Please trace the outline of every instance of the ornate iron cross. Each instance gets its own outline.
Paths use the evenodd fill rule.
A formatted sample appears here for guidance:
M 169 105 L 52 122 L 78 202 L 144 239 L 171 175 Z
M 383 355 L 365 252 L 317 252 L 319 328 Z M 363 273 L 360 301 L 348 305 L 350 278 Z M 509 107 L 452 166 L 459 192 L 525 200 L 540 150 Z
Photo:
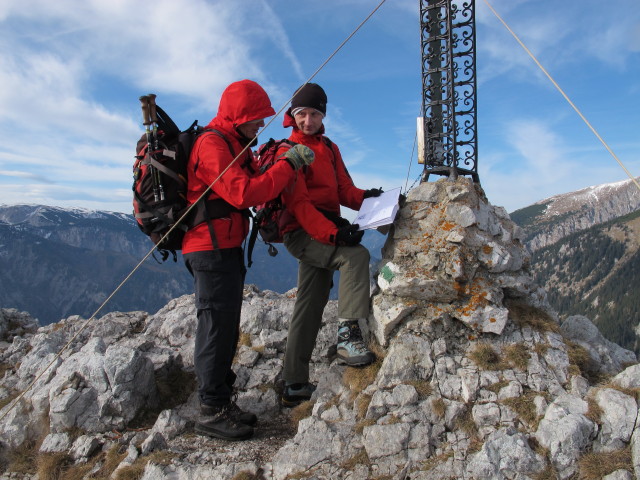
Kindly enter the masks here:
M 422 117 L 418 119 L 419 163 L 424 163 L 423 183 L 431 174 L 444 175 L 455 178 L 459 175 L 470 175 L 474 182 L 480 183 L 477 168 L 476 60 L 475 37 L 475 0 L 420 0 L 421 49 L 422 55 Z

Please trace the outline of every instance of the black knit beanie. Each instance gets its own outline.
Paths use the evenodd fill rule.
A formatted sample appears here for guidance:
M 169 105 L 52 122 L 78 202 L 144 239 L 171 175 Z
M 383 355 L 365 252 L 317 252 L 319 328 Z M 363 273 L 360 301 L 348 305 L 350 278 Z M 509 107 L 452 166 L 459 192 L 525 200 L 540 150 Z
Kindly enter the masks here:
M 296 93 L 292 99 L 291 106 L 291 110 L 298 108 L 312 108 L 318 110 L 324 115 L 326 115 L 327 96 L 323 89 L 318 84 L 312 83 L 307 83 Z

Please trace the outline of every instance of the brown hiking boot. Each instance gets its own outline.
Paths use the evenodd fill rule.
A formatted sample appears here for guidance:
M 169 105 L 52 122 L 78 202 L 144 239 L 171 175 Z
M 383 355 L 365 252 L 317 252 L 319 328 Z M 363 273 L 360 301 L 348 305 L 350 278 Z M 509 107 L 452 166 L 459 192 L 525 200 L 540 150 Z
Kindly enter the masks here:
M 231 403 L 220 406 L 201 406 L 201 415 L 195 425 L 195 432 L 205 435 L 230 441 L 245 440 L 249 438 L 253 435 L 254 431 L 253 427 L 240 422 L 235 414 Z

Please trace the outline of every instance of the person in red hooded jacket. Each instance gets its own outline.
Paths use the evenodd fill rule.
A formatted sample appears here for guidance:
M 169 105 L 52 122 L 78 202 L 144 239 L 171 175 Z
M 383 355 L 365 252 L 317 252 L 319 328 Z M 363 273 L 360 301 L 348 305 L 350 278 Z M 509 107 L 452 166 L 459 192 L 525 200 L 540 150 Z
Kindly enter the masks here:
M 327 95 L 318 84 L 308 83 L 299 88 L 292 99 L 291 107 L 285 115 L 284 126 L 294 128 L 288 140 L 309 147 L 315 154 L 314 164 L 304 168 L 294 187 L 282 193 L 288 220 L 282 229 L 286 249 L 299 260 L 297 297 L 288 333 L 283 372 L 285 385 L 281 400 L 282 405 L 290 407 L 310 398 L 316 386 L 309 382 L 309 364 L 330 292 L 334 271 L 340 270 L 338 309 L 339 316 L 337 357 L 349 366 L 363 366 L 372 363 L 376 356 L 365 346 L 358 322 L 368 317 L 370 302 L 369 269 L 369 251 L 359 243 L 364 232 L 340 216 L 340 205 L 359 211 L 364 198 L 381 195 L 382 189 L 361 190 L 355 186 L 342 159 L 339 148 L 324 136 L 323 118 L 326 114 Z
M 197 325 L 194 354 L 194 362 L 200 402 L 200 415 L 194 429 L 199 433 L 229 440 L 240 440 L 252 437 L 257 417 L 252 413 L 243 411 L 232 401 L 233 387 L 236 377 L 231 367 L 238 340 L 245 272 L 242 244 L 249 230 L 248 208 L 276 197 L 294 178 L 297 170 L 313 161 L 313 153 L 299 144 L 284 154 L 278 162 L 264 174 L 258 175 L 250 145 L 255 144 L 258 131 L 264 124 L 264 119 L 275 114 L 267 93 L 255 81 L 243 80 L 229 85 L 222 94 L 217 114 L 197 139 L 188 162 L 187 198 L 190 204 L 195 203 L 205 194 L 208 220 L 188 230 L 183 241 L 182 249 L 186 266 L 194 278 Z

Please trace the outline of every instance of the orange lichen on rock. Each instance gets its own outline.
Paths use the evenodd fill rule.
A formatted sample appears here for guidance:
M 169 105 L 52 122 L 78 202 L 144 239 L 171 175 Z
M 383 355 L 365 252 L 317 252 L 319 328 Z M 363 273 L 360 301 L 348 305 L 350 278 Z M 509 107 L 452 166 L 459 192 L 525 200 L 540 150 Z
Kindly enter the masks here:
M 474 312 L 488 305 L 487 292 L 483 287 L 481 279 L 476 279 L 471 285 L 465 285 L 463 294 L 469 295 L 469 298 L 466 304 L 456 309 L 458 313 L 464 316 L 469 316 Z M 462 286 L 463 285 L 455 281 L 454 285 Z M 459 293 L 461 293 L 459 289 Z
M 451 222 L 445 221 L 440 225 L 440 228 L 445 231 L 449 231 L 453 229 L 455 226 L 455 224 Z

